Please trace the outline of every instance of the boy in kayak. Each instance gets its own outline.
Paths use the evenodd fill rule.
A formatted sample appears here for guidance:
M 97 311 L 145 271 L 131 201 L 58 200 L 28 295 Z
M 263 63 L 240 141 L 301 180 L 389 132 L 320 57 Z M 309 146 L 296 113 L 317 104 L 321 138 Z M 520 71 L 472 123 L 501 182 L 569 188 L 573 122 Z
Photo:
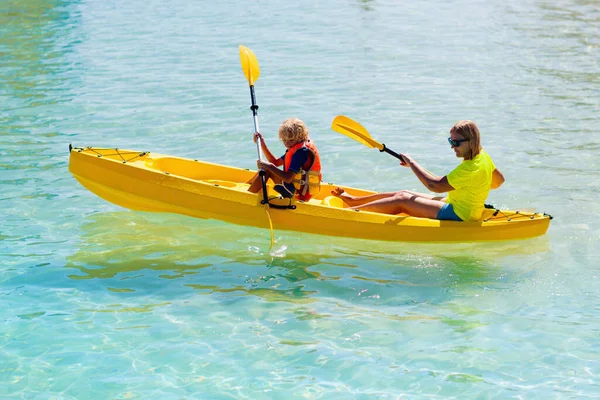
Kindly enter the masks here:
M 275 184 L 274 189 L 285 198 L 291 198 L 295 195 L 298 200 L 307 201 L 319 191 L 321 178 L 321 166 L 319 154 L 315 144 L 308 136 L 308 131 L 303 121 L 297 118 L 288 118 L 279 127 L 278 136 L 286 148 L 286 152 L 280 158 L 276 158 L 269 149 L 261 133 L 256 132 L 253 139 L 255 143 L 260 137 L 261 149 L 267 161 L 256 160 L 258 169 L 264 169 L 266 174 L 265 179 L 271 179 Z M 250 183 L 249 192 L 258 193 L 262 188 L 262 182 L 260 177 L 257 173 L 248 183 Z M 283 166 L 283 169 L 277 168 Z
M 480 132 L 474 121 L 464 120 L 456 123 L 450 130 L 448 141 L 458 158 L 463 158 L 462 162 L 446 176 L 439 177 L 432 174 L 424 169 L 408 155 L 401 153 L 402 159 L 400 165 L 410 168 L 420 181 L 431 191 L 435 193 L 448 193 L 447 198 L 403 190 L 395 192 L 380 193 L 364 196 L 351 196 L 339 187 L 333 190 L 332 194 L 340 198 L 353 209 L 390 214 L 405 213 L 412 216 L 443 220 L 466 221 L 476 221 L 481 219 L 484 208 L 484 204 L 490 189 L 495 189 L 501 186 L 505 180 L 502 174 L 495 166 L 491 158 L 481 147 Z

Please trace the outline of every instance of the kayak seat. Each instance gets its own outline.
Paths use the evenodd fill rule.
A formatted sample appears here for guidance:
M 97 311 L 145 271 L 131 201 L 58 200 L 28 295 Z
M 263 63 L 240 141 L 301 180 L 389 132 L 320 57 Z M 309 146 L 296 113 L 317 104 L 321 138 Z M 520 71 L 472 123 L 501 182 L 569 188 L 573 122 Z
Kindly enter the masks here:
M 339 198 L 334 196 L 327 196 L 322 200 L 321 204 L 326 206 L 338 208 L 344 208 L 345 205 L 342 199 Z

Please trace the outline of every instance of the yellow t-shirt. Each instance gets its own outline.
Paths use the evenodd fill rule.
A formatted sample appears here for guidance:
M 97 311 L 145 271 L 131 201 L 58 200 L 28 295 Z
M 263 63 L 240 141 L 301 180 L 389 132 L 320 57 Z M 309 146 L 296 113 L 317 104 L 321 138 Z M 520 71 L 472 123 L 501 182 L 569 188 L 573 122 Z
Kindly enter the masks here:
M 475 221 L 481 219 L 484 208 L 484 204 L 490 190 L 492 179 L 492 174 L 496 167 L 488 154 L 482 149 L 478 155 L 471 160 L 465 160 L 446 176 L 450 185 L 455 189 L 449 192 L 446 202 L 451 204 L 456 214 L 464 221 Z

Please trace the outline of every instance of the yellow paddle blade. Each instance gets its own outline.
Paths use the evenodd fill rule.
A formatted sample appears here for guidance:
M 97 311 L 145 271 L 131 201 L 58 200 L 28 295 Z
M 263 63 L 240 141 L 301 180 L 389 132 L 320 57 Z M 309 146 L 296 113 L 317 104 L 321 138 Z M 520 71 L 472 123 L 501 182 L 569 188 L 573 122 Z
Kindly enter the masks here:
M 336 116 L 332 123 L 332 129 L 337 132 L 347 136 L 369 147 L 378 149 L 383 152 L 384 146 L 373 139 L 365 128 L 357 122 L 346 116 Z
M 239 46 L 240 60 L 241 65 L 244 73 L 248 81 L 250 86 L 253 86 L 255 81 L 259 78 L 260 70 L 257 58 L 252 50 L 242 45 Z

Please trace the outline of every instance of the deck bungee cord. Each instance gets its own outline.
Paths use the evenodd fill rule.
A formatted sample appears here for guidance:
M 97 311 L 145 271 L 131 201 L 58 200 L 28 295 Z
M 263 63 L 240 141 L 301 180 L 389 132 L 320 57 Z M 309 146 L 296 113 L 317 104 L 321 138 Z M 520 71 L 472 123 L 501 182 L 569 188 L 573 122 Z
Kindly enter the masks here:
M 493 209 L 494 211 L 490 217 L 482 219 L 483 222 L 487 222 L 497 220 L 513 221 L 520 220 L 525 220 L 529 219 L 532 220 L 538 217 L 548 217 L 551 221 L 553 218 L 553 216 L 544 212 L 540 213 L 535 212 L 530 214 L 523 214 L 521 211 L 517 210 L 509 212 L 499 209 L 492 205 L 486 204 L 485 207 L 487 209 Z
M 83 147 L 73 147 L 72 144 L 69 144 L 69 153 L 74 149 L 78 152 L 89 150 L 94 153 L 99 157 L 108 156 L 108 157 L 116 155 L 120 157 L 123 163 L 133 161 L 137 158 L 150 154 L 150 152 L 146 151 L 140 152 L 130 151 L 126 150 L 124 151 L 117 148 L 102 148 L 89 146 Z M 101 153 L 105 150 L 114 150 L 114 153 Z M 124 155 L 131 155 L 135 154 L 132 158 L 125 159 Z

